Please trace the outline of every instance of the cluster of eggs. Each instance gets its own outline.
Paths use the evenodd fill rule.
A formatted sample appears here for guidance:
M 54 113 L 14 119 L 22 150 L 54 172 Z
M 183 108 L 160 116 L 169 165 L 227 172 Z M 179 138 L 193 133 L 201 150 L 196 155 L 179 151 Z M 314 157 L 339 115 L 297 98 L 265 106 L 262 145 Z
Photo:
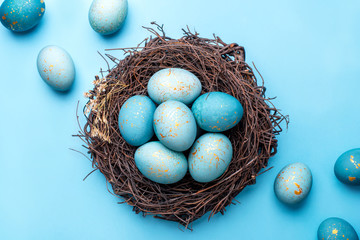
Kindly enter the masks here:
M 221 92 L 211 92 L 200 95 L 202 88 L 200 81 L 194 74 L 186 70 L 178 68 L 167 68 L 157 72 L 150 78 L 147 87 L 149 97 L 144 95 L 136 95 L 129 98 L 121 107 L 118 120 L 120 132 L 125 141 L 131 145 L 138 146 L 134 156 L 136 166 L 143 175 L 152 181 L 163 184 L 170 184 L 180 181 L 188 171 L 194 180 L 200 182 L 210 182 L 221 176 L 227 169 L 232 158 L 233 150 L 231 142 L 222 132 L 230 129 L 239 123 L 243 115 L 243 108 L 241 104 L 234 96 Z M 149 141 L 156 135 L 157 141 Z M 188 156 L 184 155 L 185 150 Z
M 35 27 L 41 20 L 45 12 L 45 5 L 44 0 L 5 0 L 0 7 L 0 20 L 3 25 L 10 30 L 16 32 L 22 32 L 27 31 Z M 122 27 L 128 12 L 128 4 L 127 0 L 93 0 L 88 13 L 89 22 L 93 30 L 103 35 L 109 35 L 115 33 Z
M 182 69 L 171 68 L 161 70 L 154 74 L 148 82 L 148 97 L 143 95 L 137 95 L 128 99 L 121 108 L 119 115 L 119 126 L 121 134 L 128 143 L 134 146 L 139 146 L 134 155 L 136 165 L 141 173 L 152 181 L 164 184 L 171 184 L 179 181 L 184 177 L 188 170 L 193 179 L 199 182 L 210 182 L 221 176 L 226 170 L 232 158 L 232 146 L 230 140 L 220 132 L 226 131 L 234 127 L 242 119 L 243 109 L 239 101 L 230 95 L 220 92 L 206 93 L 200 96 L 201 90 L 201 84 L 198 78 L 190 72 Z M 37 68 L 42 79 L 52 88 L 59 91 L 66 91 L 70 89 L 75 79 L 75 68 L 73 60 L 66 50 L 57 46 L 46 46 L 40 52 L 37 59 Z M 300 204 L 309 194 L 312 184 L 312 175 L 308 166 L 300 162 L 287 165 L 277 174 L 274 184 L 275 194 L 280 201 L 290 205 Z M 0 7 L 0 21 L 5 27 L 14 32 L 23 32 L 34 28 L 43 18 L 45 11 L 45 5 L 44 0 L 4 0 Z M 122 26 L 127 15 L 128 7 L 127 0 L 93 0 L 88 13 L 89 22 L 93 30 L 103 35 L 109 35 L 118 31 Z M 343 183 L 351 185 L 360 185 L 360 149 L 352 149 L 342 154 L 337 160 L 334 167 L 335 176 Z M 344 219 L 332 217 L 327 219 L 321 223 L 318 229 L 318 239 L 338 239 L 359 240 L 358 236 L 352 226 Z M 155 134 L 158 140 L 149 142 Z M 184 151 L 188 153 L 186 157 Z
M 276 195 L 280 201 L 289 204 L 295 204 L 299 203 L 306 198 L 310 191 L 312 184 L 312 175 L 309 167 L 302 163 L 294 163 L 286 166 L 279 172 L 275 180 L 274 186 L 274 190 Z M 360 148 L 347 151 L 340 156 L 337 160 L 334 166 L 334 172 L 336 177 L 342 182 L 349 185 L 360 185 Z
M 297 163 L 293 163 L 286 166 L 277 174 L 274 184 L 274 190 L 275 194 L 280 201 L 289 205 L 296 205 L 302 202 L 308 195 L 311 189 L 312 183 L 312 175 L 308 166 L 299 162 Z M 334 172 L 336 177 L 342 182 L 349 185 L 360 185 L 360 149 L 352 149 L 340 155 L 334 166 Z M 359 240 L 358 235 L 350 223 L 343 219 L 334 217 L 332 217 L 323 221 L 318 228 L 317 236 L 318 235 L 318 240 L 333 239 Z
M 345 184 L 350 185 L 360 185 L 360 148 L 349 150 L 340 155 L 335 163 L 334 168 L 334 172 L 339 181 Z M 360 240 L 355 230 L 351 224 L 345 220 L 340 218 L 335 217 L 331 217 L 323 221 L 320 225 L 318 229 L 317 235 L 319 240 L 326 240 L 324 239 L 333 240 L 339 239 L 350 240 Z
M 75 77 L 75 68 L 73 60 L 66 50 L 58 46 L 46 46 L 39 52 L 37 60 L 37 65 L 38 71 L 41 77 L 49 86 L 58 91 L 66 91 L 70 89 L 73 84 Z M 5 0 L 0 7 L 0 21 L 5 27 L 14 32 L 25 32 L 35 27 L 43 17 L 45 12 L 45 4 L 44 0 Z M 89 10 L 89 21 L 92 28 L 97 32 L 103 35 L 109 35 L 118 31 L 122 26 L 127 15 L 128 4 L 126 0 L 93 0 Z

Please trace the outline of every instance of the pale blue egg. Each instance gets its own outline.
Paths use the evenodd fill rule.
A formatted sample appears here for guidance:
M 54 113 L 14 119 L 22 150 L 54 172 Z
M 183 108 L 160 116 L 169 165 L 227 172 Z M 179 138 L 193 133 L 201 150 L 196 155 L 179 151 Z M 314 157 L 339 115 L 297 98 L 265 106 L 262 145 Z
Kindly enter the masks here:
M 323 221 L 319 226 L 317 233 L 318 240 L 359 240 L 358 236 L 355 230 L 351 225 L 351 224 L 344 220 L 344 219 L 333 217 L 332 217 Z
M 163 69 L 155 73 L 150 79 L 147 87 L 149 96 L 157 103 L 159 104 L 168 100 L 176 100 L 182 102 L 187 105 L 191 104 L 201 93 L 201 84 L 198 78 L 192 73 L 186 70 L 178 68 L 166 68 L 168 69 Z
M 3 25 L 10 30 L 16 32 L 21 32 L 26 31 L 34 27 L 39 23 L 43 16 L 45 12 L 45 5 L 44 0 L 5 0 L 2 4 L 0 8 L 0 20 Z
M 192 106 L 192 111 L 195 117 L 196 121 L 200 128 L 206 131 L 211 132 L 220 132 L 228 130 L 232 128 L 238 124 L 242 118 L 243 114 L 243 108 L 240 102 L 234 97 L 228 94 L 221 92 L 209 92 L 211 93 L 206 93 L 197 98 Z
M 37 65 L 38 71 L 42 79 L 50 86 L 54 89 L 60 91 L 65 91 L 69 90 L 73 83 L 75 78 L 75 68 L 74 63 L 70 55 L 62 48 L 58 46 L 47 46 L 42 49 L 39 54 L 37 60 Z
M 209 182 L 214 180 L 221 176 L 225 172 L 229 165 L 231 161 L 233 153 L 233 149 L 230 140 L 224 135 L 220 133 L 206 133 L 196 140 L 190 151 L 188 159 L 189 170 L 191 175 L 193 179 L 199 182 Z
M 312 183 L 312 175 L 309 167 L 302 163 L 296 163 L 290 164 L 284 167 L 278 174 L 275 180 L 274 186 L 274 190 L 277 198 L 281 201 L 287 204 L 294 205 L 299 203 L 307 197 L 311 189 Z
M 122 26 L 124 22 L 127 15 L 128 8 L 128 4 L 127 0 L 93 0 L 89 12 L 88 16 L 91 27 L 97 32 L 103 35 L 107 35 L 112 34 L 118 31 Z
M 356 149 L 353 149 L 346 152 L 341 155 L 337 160 L 334 167 L 334 171 L 337 178 L 342 182 L 346 184 L 353 185 L 360 185 L 360 148 Z
M 154 124 L 155 134 L 162 144 L 171 149 L 175 151 L 184 151 L 190 148 L 194 141 L 195 141 L 197 130 L 196 122 L 192 113 L 190 109 L 186 105 L 181 102 L 177 101 L 169 100 L 159 105 L 155 111 L 154 116 Z
M 125 141 L 134 146 L 139 146 L 147 142 L 151 139 L 154 134 L 153 125 L 153 118 L 156 107 L 149 97 L 142 95 L 136 95 L 129 98 L 122 106 L 119 113 L 119 118 L 118 120 L 120 132 Z
M 158 141 L 153 141 L 145 144 L 140 147 L 136 150 L 134 158 L 136 166 L 143 175 L 149 179 L 155 182 L 163 184 L 171 184 L 179 181 L 185 176 L 188 167 L 186 158 L 183 153 L 170 150 Z

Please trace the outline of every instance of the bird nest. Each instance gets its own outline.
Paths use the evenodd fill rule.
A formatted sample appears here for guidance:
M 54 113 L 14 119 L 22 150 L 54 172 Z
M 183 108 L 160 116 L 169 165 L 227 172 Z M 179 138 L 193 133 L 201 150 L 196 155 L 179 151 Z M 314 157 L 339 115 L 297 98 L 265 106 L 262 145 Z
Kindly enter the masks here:
M 265 89 L 263 81 L 259 84 L 252 69 L 245 61 L 245 52 L 243 47 L 235 43 L 227 44 L 215 35 L 213 39 L 201 38 L 197 32 L 192 32 L 188 29 L 183 29 L 184 35 L 179 39 L 173 39 L 165 35 L 163 27 L 154 23 L 155 28 L 145 28 L 153 35 L 140 43 L 137 47 L 116 49 L 124 51 L 125 56 L 121 61 L 109 54 L 105 55 L 116 64 L 106 72 L 107 76 L 100 78 L 96 76 L 94 83 L 94 89 L 84 94 L 90 99 L 83 109 L 87 121 L 77 136 L 83 140 L 90 155 L 94 170 L 100 170 L 112 187 L 112 192 L 122 199 L 121 203 L 126 203 L 132 206 L 135 212 L 179 223 L 187 228 L 191 228 L 191 223 L 210 211 L 210 217 L 219 212 L 223 215 L 226 207 L 235 201 L 235 197 L 248 185 L 255 184 L 256 178 L 261 170 L 267 167 L 269 158 L 277 153 L 277 144 L 276 135 L 283 131 L 279 124 L 284 120 L 288 120 L 274 107 L 269 98 L 265 98 Z M 200 79 L 202 86 L 202 93 L 217 91 L 228 93 L 240 101 L 244 109 L 244 114 L 240 123 L 230 130 L 223 133 L 231 140 L 233 148 L 233 157 L 227 170 L 220 178 L 208 183 L 200 183 L 193 180 L 189 173 L 179 182 L 169 185 L 158 184 L 144 177 L 137 168 L 134 161 L 134 153 L 136 148 L 126 143 L 120 134 L 118 123 L 118 117 L 121 106 L 131 96 L 140 94 L 147 95 L 147 84 L 151 76 L 162 68 L 184 68 L 193 73 Z

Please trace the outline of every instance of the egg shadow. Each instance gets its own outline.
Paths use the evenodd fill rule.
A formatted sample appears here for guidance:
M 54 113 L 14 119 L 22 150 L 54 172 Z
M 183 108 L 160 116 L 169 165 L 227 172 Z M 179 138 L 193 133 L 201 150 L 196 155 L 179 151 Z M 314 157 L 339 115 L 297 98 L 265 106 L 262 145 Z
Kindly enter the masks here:
M 313 194 L 310 192 L 312 192 L 312 188 L 308 194 L 309 195 L 300 202 L 295 204 L 289 204 L 285 203 L 278 199 L 275 193 L 273 195 L 274 201 L 276 201 L 276 205 L 277 205 L 281 208 L 294 212 L 299 211 L 308 205 L 308 201 L 309 202 L 313 201 L 311 199 Z
M 73 83 L 70 87 L 70 88 L 64 91 L 60 91 L 53 88 L 44 81 L 43 81 L 46 86 L 50 89 L 51 89 L 52 93 L 56 96 L 63 98 L 71 98 L 72 95 L 75 94 L 77 86 L 78 86 L 78 80 L 76 76 Z
M 54 89 L 49 86 L 53 91 L 55 95 L 60 96 L 65 96 L 69 95 L 72 91 L 73 86 L 69 89 L 65 91 L 61 91 L 57 90 Z
M 296 204 L 286 204 L 281 202 L 281 204 L 283 204 L 287 209 L 295 211 L 299 211 L 299 209 L 302 209 L 305 204 L 306 206 L 306 203 L 308 200 L 309 195 L 307 198 Z
M 44 25 L 43 20 L 43 18 L 39 23 L 30 29 L 29 29 L 25 31 L 17 32 L 9 30 L 14 36 L 30 36 L 35 35 L 41 30 L 43 23 Z
M 121 33 L 123 29 L 124 26 L 122 26 L 119 30 L 111 34 L 105 35 L 98 33 L 103 39 L 111 39 L 116 37 L 117 36 L 121 35 Z
M 347 184 L 337 179 L 336 178 L 338 185 L 342 185 L 341 186 L 346 188 L 349 191 L 355 193 L 360 193 L 360 185 L 353 185 Z

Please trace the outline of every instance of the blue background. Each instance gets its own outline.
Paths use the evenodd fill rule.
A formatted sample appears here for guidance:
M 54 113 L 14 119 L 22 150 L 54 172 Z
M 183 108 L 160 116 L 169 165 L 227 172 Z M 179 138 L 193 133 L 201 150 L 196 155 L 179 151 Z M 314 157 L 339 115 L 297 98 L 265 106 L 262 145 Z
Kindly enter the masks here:
M 360 146 L 360 31 L 360 1 L 264 0 L 243 1 L 235 0 L 197 0 L 129 0 L 129 14 L 123 29 L 113 37 L 102 37 L 91 29 L 87 17 L 91 0 L 46 0 L 46 13 L 39 26 L 26 34 L 15 34 L 0 26 L 0 107 L 0 239 L 207 239 L 316 239 L 317 228 L 321 221 L 330 216 L 342 217 L 351 223 L 360 234 L 360 188 L 342 185 L 333 175 L 333 165 L 339 155 L 346 150 Z M 135 46 L 150 34 L 140 26 L 149 26 L 152 20 L 165 24 L 166 33 L 175 38 L 181 37 L 181 29 L 187 25 L 210 38 L 214 32 L 226 42 L 236 42 L 246 47 L 247 63 L 254 61 L 265 79 L 269 97 L 278 96 L 274 103 L 292 119 L 288 129 L 279 138 L 279 153 L 269 161 L 274 169 L 258 177 L 257 184 L 246 188 L 237 198 L 242 203 L 228 208 L 225 215 L 217 215 L 208 222 L 206 216 L 194 223 L 194 231 L 180 231 L 177 224 L 135 214 L 129 206 L 116 204 L 119 200 L 107 191 L 105 179 L 99 172 L 93 174 L 85 181 L 81 180 L 92 170 L 91 164 L 87 159 L 69 148 L 83 150 L 79 139 L 70 136 L 78 131 L 75 114 L 77 102 L 82 106 L 87 102 L 82 93 L 92 88 L 93 77 L 106 65 L 97 52 L 109 48 Z M 63 94 L 55 92 L 42 81 L 36 69 L 36 57 L 41 48 L 50 44 L 60 45 L 71 54 L 76 65 L 77 75 L 75 84 L 70 92 Z M 273 192 L 273 182 L 277 173 L 284 165 L 298 161 L 304 162 L 312 169 L 314 182 L 312 192 L 300 208 L 289 208 L 278 201 Z M 119 52 L 111 52 L 118 57 L 123 55 Z

